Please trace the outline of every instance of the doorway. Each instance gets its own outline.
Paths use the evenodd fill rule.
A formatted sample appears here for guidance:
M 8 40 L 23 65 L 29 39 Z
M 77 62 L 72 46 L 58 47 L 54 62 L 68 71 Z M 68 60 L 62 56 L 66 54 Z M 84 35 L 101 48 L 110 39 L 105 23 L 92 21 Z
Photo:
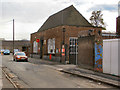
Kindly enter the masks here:
M 40 59 L 44 58 L 43 57 L 43 49 L 44 51 L 43 46 L 43 41 L 45 40 L 40 40 Z
M 78 38 L 74 37 L 70 37 L 69 42 L 70 42 L 69 47 L 69 63 L 72 64 L 76 64 L 76 61 L 78 52 L 77 48 L 78 50 Z

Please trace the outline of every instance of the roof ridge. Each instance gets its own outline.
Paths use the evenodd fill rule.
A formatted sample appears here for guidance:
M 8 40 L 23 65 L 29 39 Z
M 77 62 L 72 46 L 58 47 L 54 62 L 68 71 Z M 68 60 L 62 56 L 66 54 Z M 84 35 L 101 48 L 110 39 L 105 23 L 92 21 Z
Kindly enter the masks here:
M 64 10 L 71 8 L 69 7 L 73 7 L 76 8 L 72 5 L 69 6 L 55 13 L 50 16 L 49 17 L 53 16 L 63 11 L 66 11 Z

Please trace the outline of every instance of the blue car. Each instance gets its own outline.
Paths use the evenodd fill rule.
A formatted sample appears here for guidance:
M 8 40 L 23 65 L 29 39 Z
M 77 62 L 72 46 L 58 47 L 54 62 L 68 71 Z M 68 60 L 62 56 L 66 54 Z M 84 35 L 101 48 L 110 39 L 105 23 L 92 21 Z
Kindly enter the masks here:
M 4 55 L 10 55 L 10 50 L 5 50 L 4 53 Z

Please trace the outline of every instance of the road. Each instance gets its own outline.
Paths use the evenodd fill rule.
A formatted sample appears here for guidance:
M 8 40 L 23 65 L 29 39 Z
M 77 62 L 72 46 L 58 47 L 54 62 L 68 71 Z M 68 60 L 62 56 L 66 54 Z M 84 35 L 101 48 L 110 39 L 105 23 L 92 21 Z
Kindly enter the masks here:
M 111 88 L 113 87 L 105 84 L 100 84 L 102 83 L 92 81 L 81 77 L 80 79 L 80 77 L 76 77 L 71 75 L 60 72 L 57 70 L 53 68 L 55 68 L 54 65 L 45 64 L 43 63 L 35 64 L 28 62 L 16 62 L 12 60 L 12 55 L 5 55 L 4 57 L 3 55 L 2 62 L 2 66 L 5 67 L 6 67 L 19 78 L 19 81 L 21 81 L 21 85 L 22 84 L 24 88 Z

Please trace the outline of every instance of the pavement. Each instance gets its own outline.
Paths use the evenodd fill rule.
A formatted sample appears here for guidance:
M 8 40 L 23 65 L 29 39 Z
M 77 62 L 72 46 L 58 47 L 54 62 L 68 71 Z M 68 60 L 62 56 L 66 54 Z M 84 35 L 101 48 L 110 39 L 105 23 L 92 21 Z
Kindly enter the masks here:
M 0 88 L 1 90 L 3 85 L 2 81 L 2 77 L 1 68 L 0 71 Z
M 2 65 L 2 56 L 0 54 L 0 89 L 1 89 L 3 84 L 2 81 L 2 69 L 1 71 Z
M 14 88 L 14 86 L 12 84 L 7 78 L 5 74 L 3 74 L 1 67 L 0 69 L 0 90 L 4 88 Z
M 3 88 L 14 88 L 14 87 L 11 83 L 7 78 L 5 74 L 3 74 L 2 69 L 2 56 L 0 54 L 0 90 Z
M 5 74 L 2 74 L 2 90 L 6 88 L 14 88 L 13 84 L 6 78 Z
M 106 74 L 93 71 L 80 68 L 79 68 L 75 67 L 77 68 L 74 68 L 70 69 L 72 68 L 68 69 L 64 69 L 60 71 L 67 73 L 81 77 L 83 77 L 93 80 L 108 84 L 114 86 L 120 87 L 120 77 L 116 76 L 114 76 Z
M 35 59 L 32 58 L 29 58 L 29 62 L 36 64 L 45 63 L 43 64 L 48 64 L 52 65 L 53 68 L 65 73 L 71 74 L 76 76 L 81 77 L 88 78 L 88 79 L 100 82 L 114 86 L 119 88 L 120 86 L 120 76 L 117 76 L 109 74 L 102 73 L 86 69 L 81 68 L 76 65 L 70 64 L 68 64 L 64 65 L 58 62 L 51 61 L 49 60 L 37 59 L 33 58 Z

